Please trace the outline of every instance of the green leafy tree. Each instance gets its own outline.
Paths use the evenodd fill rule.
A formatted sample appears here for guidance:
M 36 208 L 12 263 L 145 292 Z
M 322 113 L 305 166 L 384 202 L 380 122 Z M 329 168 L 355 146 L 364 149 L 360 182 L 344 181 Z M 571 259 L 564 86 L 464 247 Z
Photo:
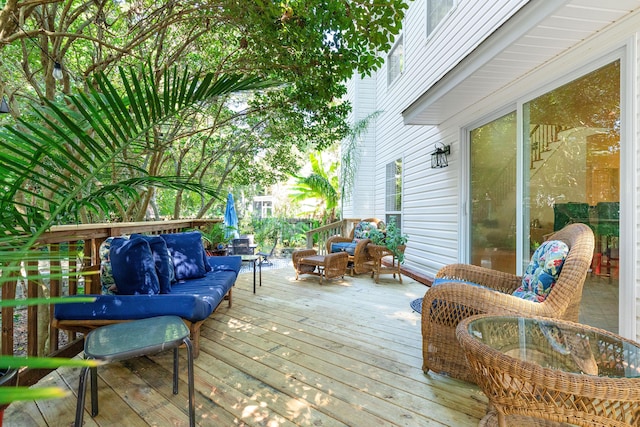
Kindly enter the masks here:
M 307 200 L 316 200 L 315 209 L 313 215 L 324 219 L 328 222 L 333 222 L 335 219 L 335 211 L 339 201 L 338 180 L 337 172 L 338 162 L 331 162 L 326 170 L 322 158 L 322 153 L 311 153 L 309 156 L 312 172 L 306 177 L 296 177 L 296 182 L 292 189 L 291 200 L 294 202 L 299 202 Z
M 0 73 L 0 90 L 7 96 L 14 116 L 21 115 L 29 101 L 45 98 L 52 100 L 77 88 L 87 89 L 89 75 L 98 70 L 110 75 L 121 64 L 136 65 L 149 57 L 155 83 L 159 85 L 168 63 L 207 70 L 214 74 L 233 73 L 273 78 L 285 83 L 266 92 L 224 97 L 193 110 L 182 112 L 148 133 L 146 147 L 122 153 L 128 163 L 140 165 L 152 176 L 175 175 L 191 183 L 209 185 L 219 191 L 229 185 L 252 183 L 269 185 L 297 172 L 310 149 L 322 149 L 343 138 L 349 129 L 345 122 L 350 106 L 336 101 L 345 93 L 344 81 L 355 72 L 366 74 L 380 66 L 384 59 L 378 52 L 388 50 L 393 36 L 398 33 L 406 5 L 403 0 L 392 0 L 381 6 L 369 2 L 332 0 L 328 1 L 250 2 L 235 0 L 205 1 L 148 0 L 126 1 L 33 0 L 28 2 L 6 1 L 0 15 L 0 50 L 2 66 L 12 73 Z M 134 204 L 119 207 L 116 219 L 140 220 L 150 211 L 178 218 L 186 210 L 202 217 L 218 202 L 212 196 L 192 197 L 179 189 L 171 193 L 174 201 L 169 211 L 157 203 L 162 191 L 149 187 Z M 63 80 L 56 82 L 51 73 L 56 60 L 62 64 Z M 123 173 L 135 174 L 134 170 L 113 169 L 104 179 Z

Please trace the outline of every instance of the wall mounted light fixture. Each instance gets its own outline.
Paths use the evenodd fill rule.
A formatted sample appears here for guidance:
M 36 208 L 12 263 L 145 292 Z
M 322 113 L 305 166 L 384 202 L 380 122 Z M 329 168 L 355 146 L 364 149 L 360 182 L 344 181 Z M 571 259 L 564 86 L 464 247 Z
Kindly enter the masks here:
M 436 148 L 435 151 L 431 153 L 431 168 L 443 168 L 448 166 L 448 155 L 450 155 L 450 145 L 445 145 L 440 142 L 435 144 Z

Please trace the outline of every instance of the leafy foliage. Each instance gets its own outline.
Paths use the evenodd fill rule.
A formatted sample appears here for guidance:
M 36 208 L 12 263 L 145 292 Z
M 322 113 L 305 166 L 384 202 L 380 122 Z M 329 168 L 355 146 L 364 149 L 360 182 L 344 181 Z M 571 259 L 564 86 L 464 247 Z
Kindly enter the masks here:
M 338 179 L 337 172 L 338 162 L 332 162 L 326 169 L 323 162 L 321 153 L 312 153 L 309 155 L 312 173 L 305 177 L 297 177 L 295 186 L 291 189 L 295 192 L 291 196 L 292 202 L 299 202 L 304 200 L 313 199 L 317 200 L 316 212 L 322 209 L 320 216 L 326 219 L 330 222 L 335 218 L 335 210 L 339 201 Z
M 232 0 L 202 1 L 151 0 L 82 2 L 78 0 L 35 0 L 28 2 L 8 2 L 0 14 L 0 51 L 3 55 L 3 71 L 0 75 L 0 91 L 6 94 L 13 115 L 17 117 L 29 111 L 30 101 L 42 98 L 61 101 L 60 93 L 71 94 L 77 87 L 88 92 L 94 81 L 85 77 L 99 71 L 108 76 L 118 72 L 118 66 L 139 65 L 141 58 L 149 58 L 150 77 L 156 88 L 161 88 L 167 63 L 185 68 L 210 70 L 213 75 L 238 74 L 274 79 L 285 83 L 267 92 L 222 97 L 187 111 L 181 111 L 157 128 L 149 131 L 139 149 L 126 150 L 121 154 L 127 163 L 146 169 L 148 176 L 173 176 L 221 191 L 229 186 L 255 184 L 270 185 L 298 172 L 309 150 L 321 150 L 344 138 L 350 132 L 346 122 L 351 105 L 339 101 L 346 92 L 344 82 L 355 73 L 367 74 L 379 67 L 385 58 L 378 53 L 387 50 L 398 33 L 407 3 L 403 0 L 390 0 L 382 6 L 371 2 L 332 0 L 297 0 L 282 2 Z M 186 213 L 201 217 L 216 210 L 217 199 L 204 193 L 198 196 L 179 190 L 168 191 L 151 187 L 144 191 L 137 187 L 140 197 L 126 205 L 116 205 L 115 220 L 143 220 L 151 206 L 156 214 L 176 218 Z M 113 169 L 106 168 L 98 178 L 106 185 L 114 178 L 135 177 L 137 172 L 114 164 Z M 54 59 L 62 62 L 64 78 L 58 83 L 51 76 Z M 117 88 L 122 84 L 115 79 L 110 79 Z M 21 21 L 12 20 L 12 16 L 21 16 Z
M 153 149 L 146 144 L 148 134 L 157 126 L 196 104 L 209 102 L 215 98 L 234 91 L 265 88 L 267 84 L 256 78 L 244 78 L 240 76 L 224 76 L 216 80 L 211 73 L 200 78 L 185 71 L 179 75 L 176 68 L 166 72 L 162 91 L 148 74 L 139 79 L 134 70 L 121 70 L 120 75 L 127 96 L 120 95 L 115 86 L 103 75 L 97 76 L 96 85 L 100 89 L 67 97 L 74 109 L 47 100 L 44 107 L 34 108 L 34 113 L 39 121 L 20 119 L 18 125 L 0 129 L 0 186 L 6 190 L 0 197 L 3 229 L 13 234 L 20 234 L 28 230 L 36 236 L 54 224 L 75 221 L 84 208 L 108 218 L 113 212 L 112 204 L 127 205 L 125 198 L 139 198 L 139 187 L 150 186 L 205 192 L 216 197 L 216 191 L 178 176 L 149 176 L 146 170 L 126 161 L 123 155 L 127 150 L 142 151 Z M 122 170 L 109 185 L 102 185 L 99 177 L 112 168 Z M 121 179 L 131 173 L 137 173 L 136 177 Z
M 385 230 L 380 230 L 376 228 L 371 230 L 369 237 L 374 245 L 379 245 L 387 247 L 394 255 L 400 263 L 404 262 L 404 252 L 398 249 L 401 246 L 406 245 L 408 238 L 408 234 L 402 234 L 400 229 L 397 226 L 395 217 L 391 216 Z

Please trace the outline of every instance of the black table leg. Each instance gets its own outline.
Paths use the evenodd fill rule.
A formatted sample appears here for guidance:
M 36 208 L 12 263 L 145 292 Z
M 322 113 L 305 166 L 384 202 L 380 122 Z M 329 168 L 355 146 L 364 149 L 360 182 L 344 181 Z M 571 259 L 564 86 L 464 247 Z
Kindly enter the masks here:
M 253 289 L 254 295 L 256 292 L 256 260 L 254 260 L 252 261 L 253 267 Z

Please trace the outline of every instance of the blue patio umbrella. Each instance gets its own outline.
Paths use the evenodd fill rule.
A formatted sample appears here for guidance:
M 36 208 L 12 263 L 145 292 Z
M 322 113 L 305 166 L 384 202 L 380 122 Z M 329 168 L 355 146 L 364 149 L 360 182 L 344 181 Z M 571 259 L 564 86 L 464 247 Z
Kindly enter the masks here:
M 224 223 L 227 228 L 225 230 L 225 237 L 230 238 L 238 238 L 239 234 L 237 229 L 238 225 L 238 219 L 235 207 L 234 199 L 232 194 L 228 193 L 227 199 L 227 203 L 225 211 L 224 219 Z M 228 227 L 234 227 L 232 229 Z

